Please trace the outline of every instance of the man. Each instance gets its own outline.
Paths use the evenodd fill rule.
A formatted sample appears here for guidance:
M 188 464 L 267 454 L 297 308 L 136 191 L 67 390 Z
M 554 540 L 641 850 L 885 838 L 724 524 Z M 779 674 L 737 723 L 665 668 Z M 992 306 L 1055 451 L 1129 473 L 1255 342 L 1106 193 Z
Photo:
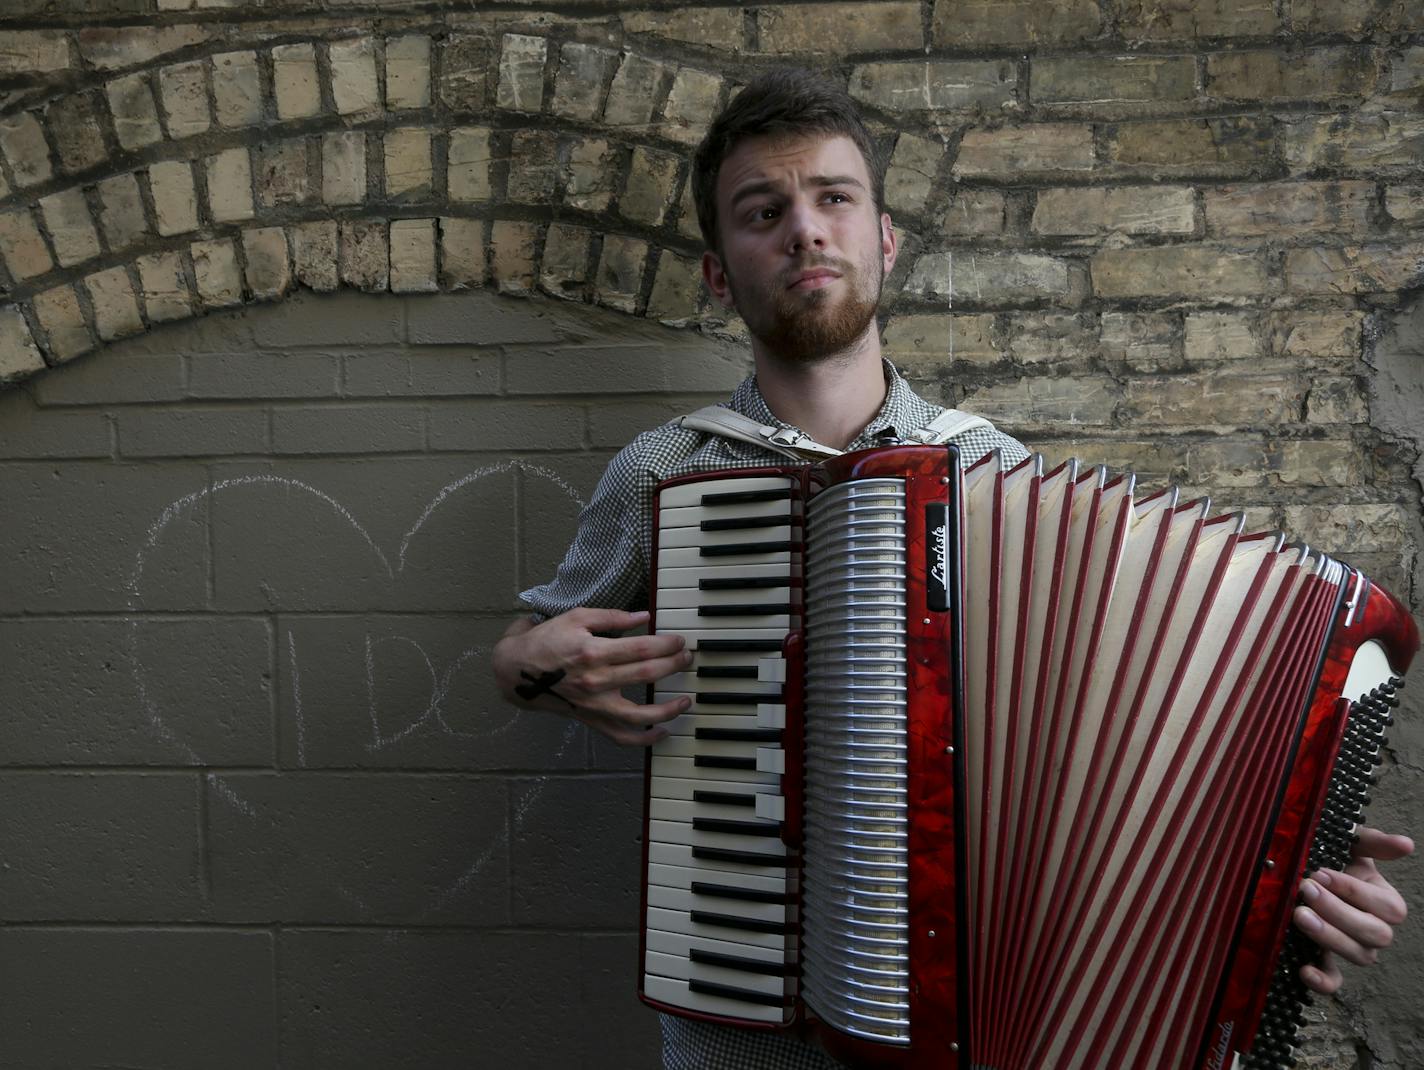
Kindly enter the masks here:
M 894 266 L 898 244 L 883 202 L 884 163 L 848 96 L 809 73 L 779 69 L 755 80 L 717 117 L 696 155 L 692 180 L 706 250 L 702 263 L 704 281 L 714 298 L 741 315 L 750 333 L 756 373 L 738 388 L 728 406 L 737 413 L 836 449 L 858 449 L 916 431 L 941 411 L 915 395 L 881 355 L 875 313 L 884 277 Z M 622 697 L 620 688 L 647 684 L 687 667 L 693 658 L 676 635 L 606 637 L 645 625 L 653 490 L 661 479 L 694 471 L 780 462 L 782 458 L 757 447 L 670 424 L 639 436 L 612 461 L 581 520 L 578 533 L 554 581 L 522 593 L 535 615 L 514 622 L 494 651 L 495 677 L 508 700 L 528 708 L 569 714 L 621 744 L 647 745 L 666 735 L 659 726 L 687 708 L 689 699 L 642 705 Z M 1404 917 L 1404 903 L 1373 865 L 1412 852 L 1411 840 L 1365 829 L 1354 862 L 1345 873 L 1322 872 L 1305 881 L 1295 921 L 1327 951 L 1321 968 L 1305 967 L 1302 978 L 1317 992 L 1334 992 L 1341 979 L 1331 951 L 1357 963 L 1371 962 Z M 665 1061 L 670 1068 L 832 1067 L 825 1055 L 784 1039 L 665 1017 Z M 966 464 L 997 447 L 1010 462 L 1028 455 L 1018 442 L 983 426 L 955 438 Z

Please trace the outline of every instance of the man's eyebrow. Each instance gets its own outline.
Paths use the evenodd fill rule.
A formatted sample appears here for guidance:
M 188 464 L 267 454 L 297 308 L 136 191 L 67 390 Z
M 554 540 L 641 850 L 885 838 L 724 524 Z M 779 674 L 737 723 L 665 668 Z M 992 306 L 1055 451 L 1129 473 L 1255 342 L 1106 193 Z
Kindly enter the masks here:
M 737 190 L 731 197 L 730 205 L 733 209 L 744 199 L 763 194 L 776 192 L 778 185 L 767 180 L 750 183 Z M 853 175 L 817 175 L 809 177 L 808 184 L 816 187 L 851 186 L 864 190 L 866 185 Z

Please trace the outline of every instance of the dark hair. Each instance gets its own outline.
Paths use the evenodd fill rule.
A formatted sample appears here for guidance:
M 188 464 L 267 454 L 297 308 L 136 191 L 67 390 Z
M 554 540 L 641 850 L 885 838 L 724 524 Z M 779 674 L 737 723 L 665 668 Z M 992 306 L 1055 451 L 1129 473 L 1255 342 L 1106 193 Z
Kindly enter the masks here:
M 722 163 L 744 139 L 760 136 L 795 136 L 813 133 L 848 136 L 858 147 L 866 163 L 877 213 L 884 211 L 884 179 L 886 163 L 861 118 L 855 103 L 845 91 L 821 76 L 803 69 L 785 67 L 772 69 L 755 77 L 716 118 L 694 153 L 691 182 L 698 221 L 707 248 L 720 251 L 715 187 Z

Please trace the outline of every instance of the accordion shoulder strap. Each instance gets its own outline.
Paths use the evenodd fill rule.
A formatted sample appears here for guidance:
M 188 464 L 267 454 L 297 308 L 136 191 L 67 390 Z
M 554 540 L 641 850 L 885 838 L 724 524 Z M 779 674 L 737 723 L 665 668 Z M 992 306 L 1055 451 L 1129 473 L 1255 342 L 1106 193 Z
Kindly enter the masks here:
M 970 430 L 983 427 L 993 431 L 993 424 L 985 418 L 954 409 L 946 409 L 922 428 L 909 434 L 908 438 L 915 442 L 934 445 L 943 444 Z
M 822 445 L 799 431 L 765 425 L 722 405 L 712 405 L 680 417 L 678 423 L 682 427 L 752 444 L 797 460 L 818 460 L 841 455 L 842 451 Z M 907 440 L 922 444 L 934 445 L 943 444 L 970 430 L 982 427 L 993 430 L 993 424 L 985 418 L 954 409 L 946 409 L 923 427 L 909 434 Z
M 720 435 L 727 438 L 752 444 L 797 460 L 818 460 L 839 455 L 842 451 L 822 445 L 799 431 L 765 425 L 723 406 L 715 405 L 706 407 L 681 417 L 678 422 L 683 428 Z

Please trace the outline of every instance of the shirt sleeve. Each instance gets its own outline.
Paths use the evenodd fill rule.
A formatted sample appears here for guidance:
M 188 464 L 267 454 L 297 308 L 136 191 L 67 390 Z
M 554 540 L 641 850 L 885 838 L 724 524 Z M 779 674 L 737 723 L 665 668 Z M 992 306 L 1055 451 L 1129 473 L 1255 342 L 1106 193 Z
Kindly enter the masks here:
M 646 608 L 648 569 L 641 531 L 650 524 L 654 478 L 642 460 L 643 435 L 617 454 L 603 474 L 588 505 L 581 511 L 575 536 L 553 580 L 520 593 L 519 598 L 540 618 L 552 617 L 582 606 L 634 610 Z

